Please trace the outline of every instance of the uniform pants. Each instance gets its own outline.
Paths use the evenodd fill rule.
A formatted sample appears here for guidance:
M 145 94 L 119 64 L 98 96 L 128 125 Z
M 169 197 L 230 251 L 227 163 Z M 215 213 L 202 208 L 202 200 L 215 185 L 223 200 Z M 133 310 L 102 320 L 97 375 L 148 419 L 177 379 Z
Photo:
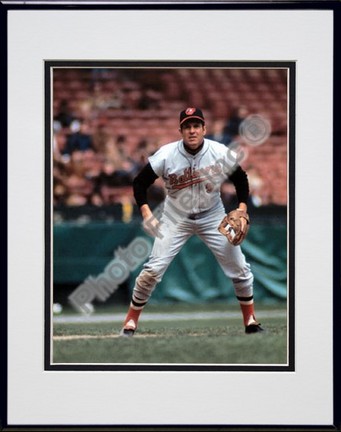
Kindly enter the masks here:
M 226 213 L 223 206 L 217 211 L 205 213 L 203 217 L 193 220 L 186 217 L 177 218 L 163 214 L 161 219 L 160 236 L 156 237 L 154 243 L 149 259 L 138 277 L 137 277 L 133 293 L 133 301 L 136 306 L 145 304 L 148 300 L 157 283 L 159 283 L 168 267 L 186 242 L 193 235 L 198 235 L 209 248 L 216 258 L 226 276 L 232 280 L 236 297 L 251 297 L 253 294 L 253 275 L 251 271 L 250 266 L 246 261 L 240 247 L 231 245 L 223 235 L 218 230 L 218 226 Z

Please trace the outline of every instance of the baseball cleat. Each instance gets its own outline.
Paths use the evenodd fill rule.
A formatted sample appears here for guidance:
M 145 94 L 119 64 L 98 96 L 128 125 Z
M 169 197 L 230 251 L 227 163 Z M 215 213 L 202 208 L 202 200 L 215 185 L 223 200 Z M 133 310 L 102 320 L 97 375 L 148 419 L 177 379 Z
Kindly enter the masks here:
M 246 326 L 245 327 L 245 333 L 250 334 L 254 333 L 258 333 L 264 331 L 264 330 L 261 326 L 261 324 L 257 322 L 253 314 L 249 317 L 249 319 Z
M 127 337 L 132 337 L 134 335 L 135 331 L 136 330 L 128 329 L 122 329 L 120 333 L 120 336 Z
M 255 323 L 257 324 L 251 324 L 247 326 L 245 326 L 245 333 L 249 334 L 262 332 L 265 330 L 261 327 L 260 323 Z
M 124 326 L 121 331 L 120 334 L 120 336 L 127 337 L 131 337 L 133 336 L 135 332 L 137 327 L 135 322 L 133 321 L 135 320 L 130 319 Z

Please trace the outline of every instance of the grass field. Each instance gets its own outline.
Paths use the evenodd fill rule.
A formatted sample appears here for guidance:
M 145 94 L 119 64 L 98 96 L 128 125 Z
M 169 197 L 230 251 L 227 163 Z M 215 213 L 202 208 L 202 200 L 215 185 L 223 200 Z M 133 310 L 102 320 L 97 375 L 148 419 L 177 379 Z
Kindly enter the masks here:
M 89 317 L 75 316 L 71 314 L 62 314 L 54 318 L 53 333 L 53 364 L 62 363 L 157 364 L 173 364 L 261 365 L 287 365 L 287 318 L 285 305 L 263 306 L 258 308 L 257 315 L 266 331 L 260 334 L 245 335 L 239 306 L 231 306 L 212 304 L 210 305 L 148 306 L 141 317 L 138 330 L 133 338 L 123 338 L 118 336 L 126 308 L 96 312 Z

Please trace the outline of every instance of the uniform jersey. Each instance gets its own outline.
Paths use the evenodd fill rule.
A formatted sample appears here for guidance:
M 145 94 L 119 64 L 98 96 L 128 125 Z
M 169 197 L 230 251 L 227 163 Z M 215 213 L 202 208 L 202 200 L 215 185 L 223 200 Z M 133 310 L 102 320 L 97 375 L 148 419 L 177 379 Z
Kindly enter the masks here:
M 197 153 L 193 155 L 187 152 L 184 147 L 183 140 L 170 143 L 163 146 L 153 155 L 149 157 L 149 162 L 156 175 L 163 178 L 167 192 L 167 196 L 165 200 L 165 209 L 176 209 L 179 213 L 190 214 L 195 214 L 214 209 L 221 205 L 220 188 L 227 176 L 232 174 L 234 169 L 237 165 L 237 154 L 226 146 L 215 141 L 204 139 L 204 143 L 202 149 Z

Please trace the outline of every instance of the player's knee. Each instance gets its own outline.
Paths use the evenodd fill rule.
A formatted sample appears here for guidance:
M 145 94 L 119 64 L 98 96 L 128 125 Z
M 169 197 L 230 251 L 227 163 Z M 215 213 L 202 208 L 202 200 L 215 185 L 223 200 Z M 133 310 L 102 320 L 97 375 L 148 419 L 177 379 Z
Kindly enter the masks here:
M 143 288 L 147 288 L 156 284 L 159 280 L 158 274 L 155 271 L 144 269 L 137 278 L 137 281 L 139 285 Z
M 135 294 L 138 294 L 140 298 L 146 299 L 150 297 L 151 294 L 159 280 L 157 273 L 150 270 L 148 270 L 144 269 L 137 278 L 134 290 Z

